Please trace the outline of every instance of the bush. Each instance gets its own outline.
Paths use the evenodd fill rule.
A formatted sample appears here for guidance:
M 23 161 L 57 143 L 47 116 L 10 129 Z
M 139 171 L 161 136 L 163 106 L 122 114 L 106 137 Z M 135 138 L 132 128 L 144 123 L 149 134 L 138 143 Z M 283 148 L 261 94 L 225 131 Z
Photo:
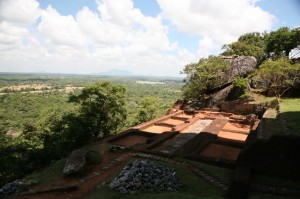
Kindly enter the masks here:
M 227 100 L 245 99 L 252 97 L 250 95 L 246 93 L 248 87 L 248 83 L 247 80 L 241 77 L 236 77 L 238 78 L 235 78 L 232 84 L 233 84 L 233 88 L 229 94 Z
M 233 82 L 233 86 L 240 89 L 245 92 L 248 86 L 248 84 L 246 80 L 247 79 L 245 79 L 241 77 L 236 77 L 238 78 L 235 78 Z
M 89 149 L 87 154 L 86 156 L 87 162 L 93 164 L 97 164 L 101 163 L 102 159 L 102 158 L 99 152 L 96 147 Z

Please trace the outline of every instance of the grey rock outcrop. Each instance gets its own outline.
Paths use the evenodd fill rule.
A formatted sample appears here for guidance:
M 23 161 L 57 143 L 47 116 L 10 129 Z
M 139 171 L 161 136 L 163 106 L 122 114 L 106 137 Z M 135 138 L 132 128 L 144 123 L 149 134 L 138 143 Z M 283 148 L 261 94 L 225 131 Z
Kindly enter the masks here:
M 230 57 L 227 58 L 230 62 L 231 69 L 230 69 L 229 73 L 225 75 L 227 82 L 224 83 L 229 83 L 233 81 L 236 77 L 240 76 L 244 76 L 251 72 L 255 69 L 257 65 L 257 61 L 255 57 L 247 56 L 240 56 L 232 58 Z M 226 57 L 225 58 L 226 60 Z
M 153 162 L 149 160 L 136 160 L 128 165 L 124 167 L 124 168 L 116 178 L 110 183 L 110 188 L 118 191 L 123 194 L 129 193 L 133 193 L 143 191 L 175 191 L 181 188 L 182 184 L 176 175 L 176 172 L 172 169 L 166 168 Z
M 217 87 L 208 91 L 207 94 L 210 94 L 208 99 L 206 103 L 206 106 L 211 107 L 220 107 L 220 105 L 224 102 L 228 100 L 230 101 L 233 89 L 233 85 L 231 85 L 235 78 L 240 77 L 244 77 L 246 76 L 255 69 L 257 65 L 257 61 L 256 58 L 248 56 L 239 56 L 237 57 L 223 57 L 223 59 L 228 60 L 230 63 L 230 69 L 226 72 L 220 77 L 221 81 L 221 84 Z
M 72 152 L 71 153 L 68 157 L 63 169 L 63 172 L 65 175 L 76 174 L 80 172 L 84 169 L 86 162 L 86 158 L 87 150 L 81 149 L 80 150 L 76 150 Z

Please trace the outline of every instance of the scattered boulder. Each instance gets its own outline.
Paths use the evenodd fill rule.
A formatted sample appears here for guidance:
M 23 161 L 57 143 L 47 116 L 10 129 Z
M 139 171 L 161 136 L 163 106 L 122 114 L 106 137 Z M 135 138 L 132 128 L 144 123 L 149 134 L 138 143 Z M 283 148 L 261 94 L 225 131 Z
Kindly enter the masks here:
M 253 114 L 250 114 L 246 115 L 245 123 L 248 124 L 253 125 L 257 118 L 257 115 Z
M 149 160 L 136 160 L 128 165 L 124 167 L 124 168 L 117 177 L 113 180 L 109 186 L 110 188 L 118 191 L 122 194 L 130 193 L 134 193 L 142 191 L 174 191 L 179 190 L 182 186 L 182 184 L 176 175 L 176 172 L 172 169 L 167 168 L 160 165 Z
M 63 173 L 66 175 L 77 174 L 81 172 L 84 168 L 86 164 L 86 158 L 87 150 L 83 149 L 79 149 L 72 152 L 71 153 L 68 157 L 65 164 L 63 169 Z
M 184 109 L 184 113 L 190 115 L 191 115 L 195 114 L 196 110 L 194 108 L 188 107 Z

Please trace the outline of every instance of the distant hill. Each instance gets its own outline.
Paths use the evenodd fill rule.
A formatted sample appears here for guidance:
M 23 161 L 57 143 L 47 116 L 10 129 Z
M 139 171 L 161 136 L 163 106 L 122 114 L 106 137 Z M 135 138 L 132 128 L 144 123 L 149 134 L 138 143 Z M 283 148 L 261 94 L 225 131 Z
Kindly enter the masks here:
M 104 72 L 98 73 L 97 74 L 97 75 L 110 76 L 136 76 L 136 74 L 131 71 L 127 70 L 119 69 L 112 69 Z

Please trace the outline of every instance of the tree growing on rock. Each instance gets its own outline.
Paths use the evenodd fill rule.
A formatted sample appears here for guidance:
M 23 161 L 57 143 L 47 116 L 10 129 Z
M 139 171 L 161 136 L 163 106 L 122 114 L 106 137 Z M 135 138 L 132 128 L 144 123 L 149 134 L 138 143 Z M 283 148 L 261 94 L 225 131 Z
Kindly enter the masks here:
M 255 57 L 258 61 L 259 64 L 266 59 L 265 52 L 265 46 L 266 48 L 265 37 L 268 35 L 265 33 L 254 32 L 252 33 L 247 33 L 239 37 L 237 41 L 230 44 L 223 45 L 222 49 L 224 49 L 224 51 L 221 55 L 230 56 L 234 55 L 245 56 L 251 56 Z
M 283 58 L 273 61 L 267 61 L 262 64 L 259 69 L 257 73 L 257 77 L 263 82 L 264 82 L 267 88 L 265 89 L 268 89 L 274 92 L 275 96 L 276 96 L 277 102 L 279 102 L 281 97 L 283 96 L 286 91 L 293 87 L 296 82 L 300 77 L 300 66 L 299 64 L 295 64 L 293 65 L 289 63 L 289 60 Z
M 215 56 L 211 56 L 208 58 L 204 58 L 200 59 L 198 63 L 193 63 L 186 65 L 182 73 L 187 74 L 187 78 L 186 83 L 183 88 L 183 96 L 186 98 L 191 98 L 198 99 L 204 97 L 205 93 L 210 90 L 218 86 L 222 83 L 222 76 L 229 70 L 230 66 L 229 62 L 225 60 L 220 57 Z

